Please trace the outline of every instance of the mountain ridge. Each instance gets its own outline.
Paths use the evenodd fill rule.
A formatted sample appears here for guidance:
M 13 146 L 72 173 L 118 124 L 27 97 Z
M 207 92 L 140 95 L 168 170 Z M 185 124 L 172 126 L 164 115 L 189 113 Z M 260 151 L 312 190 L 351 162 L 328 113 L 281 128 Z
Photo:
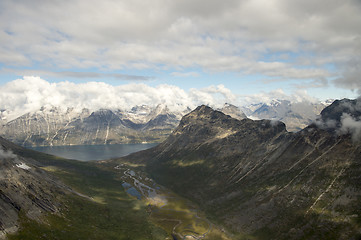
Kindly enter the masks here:
M 184 117 L 168 139 L 156 147 L 124 157 L 114 161 L 137 163 L 142 163 L 150 176 L 164 185 L 201 205 L 206 212 L 223 223 L 232 230 L 249 234 L 259 239 L 350 238 L 361 236 L 359 231 L 361 216 L 357 206 L 361 206 L 361 190 L 357 182 L 361 182 L 361 144 L 353 141 L 349 134 L 337 134 L 318 127 L 317 125 L 311 125 L 296 133 L 287 132 L 283 123 L 277 121 L 263 120 L 254 121 L 249 119 L 237 120 L 205 106 L 200 106 Z M 342 215 L 342 221 L 336 220 Z

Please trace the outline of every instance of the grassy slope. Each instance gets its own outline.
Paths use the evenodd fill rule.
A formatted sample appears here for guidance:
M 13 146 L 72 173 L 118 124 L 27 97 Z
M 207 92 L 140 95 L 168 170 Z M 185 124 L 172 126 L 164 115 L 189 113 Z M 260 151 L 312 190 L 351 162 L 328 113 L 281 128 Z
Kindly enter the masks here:
M 169 198 L 172 199 L 164 209 L 159 209 L 149 215 L 147 201 L 139 201 L 131 197 L 123 190 L 121 177 L 122 172 L 114 169 L 113 164 L 98 164 L 90 162 L 83 162 L 65 159 L 19 147 L 13 151 L 23 156 L 35 159 L 42 164 L 43 169 L 52 173 L 73 189 L 84 196 L 71 195 L 59 196 L 63 204 L 61 215 L 49 214 L 45 217 L 45 224 L 37 222 L 27 218 L 24 213 L 20 213 L 20 231 L 7 237 L 11 240 L 18 239 L 172 239 L 172 231 L 175 226 L 178 232 L 186 232 L 188 228 L 202 232 L 206 230 L 209 223 L 199 221 L 196 212 L 192 212 L 195 206 L 187 206 L 190 202 L 175 195 Z M 214 226 L 204 239 L 229 239 Z M 172 209 L 177 210 L 169 212 L 165 209 Z M 178 219 L 178 221 L 169 221 L 169 219 Z M 180 210 L 188 213 L 176 212 Z M 179 221 L 184 222 L 178 226 Z
M 70 194 L 65 196 L 59 196 L 63 203 L 62 216 L 50 214 L 45 217 L 46 224 L 38 223 L 25 217 L 25 214 L 21 214 L 20 223 L 21 227 L 18 233 L 8 236 L 9 239 L 165 239 L 167 235 L 164 231 L 150 222 L 147 216 L 145 205 L 139 201 L 135 201 L 126 194 L 121 186 L 121 182 L 114 173 L 100 169 L 91 163 L 68 160 L 19 148 L 14 151 L 17 153 L 37 160 L 44 165 L 44 169 L 50 171 L 78 192 L 92 198 L 92 199 L 87 198 Z

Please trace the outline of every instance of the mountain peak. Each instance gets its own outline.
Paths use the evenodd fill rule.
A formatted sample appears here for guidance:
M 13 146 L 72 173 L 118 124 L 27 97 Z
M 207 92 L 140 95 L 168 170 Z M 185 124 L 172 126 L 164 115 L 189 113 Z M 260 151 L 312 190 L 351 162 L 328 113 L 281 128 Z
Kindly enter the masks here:
M 243 111 L 238 107 L 232 104 L 226 103 L 225 103 L 222 109 L 217 109 L 227 115 L 231 116 L 233 118 L 237 118 L 235 119 L 241 120 L 247 117 Z
M 206 105 L 200 105 L 194 110 L 182 118 L 182 121 L 188 119 L 200 120 L 205 119 L 216 119 L 224 117 L 226 117 L 227 116 L 223 113 L 219 111 L 215 110 L 210 107 Z
M 322 110 L 320 118 L 316 122 L 316 126 L 322 129 L 326 129 L 327 131 L 334 132 L 339 135 L 351 134 L 353 140 L 357 142 L 361 140 L 361 103 L 360 99 L 351 100 L 349 99 L 343 99 L 341 100 L 336 100 L 330 105 L 323 110 Z
M 196 112 L 201 114 L 210 113 L 214 111 L 212 108 L 206 105 L 201 105 L 197 107 L 193 112 Z
M 321 112 L 321 117 L 324 122 L 329 121 L 334 121 L 339 124 L 341 120 L 341 118 L 343 114 L 347 114 L 354 118 L 359 118 L 361 115 L 361 100 L 359 99 L 349 100 L 351 99 L 344 99 L 340 100 L 335 100 L 332 104 L 328 106 L 323 110 Z

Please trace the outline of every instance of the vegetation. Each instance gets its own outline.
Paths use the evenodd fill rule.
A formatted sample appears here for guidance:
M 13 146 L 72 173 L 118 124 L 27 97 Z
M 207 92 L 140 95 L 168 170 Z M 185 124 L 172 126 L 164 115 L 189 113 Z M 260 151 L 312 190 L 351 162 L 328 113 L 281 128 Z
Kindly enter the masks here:
M 78 196 L 71 194 L 60 196 L 63 207 L 60 214 L 49 214 L 45 216 L 44 223 L 39 223 L 26 217 L 24 213 L 21 214 L 20 221 L 20 229 L 17 233 L 8 236 L 9 239 L 165 239 L 167 235 L 166 232 L 149 221 L 145 204 L 135 200 L 128 196 L 122 188 L 120 179 L 114 173 L 97 168 L 94 164 L 49 157 L 43 154 L 32 152 L 27 153 L 37 155 L 39 160 L 43 163 L 48 163 L 43 168 L 48 171 L 50 171 L 57 176 L 76 191 L 85 196 Z
M 203 239 L 228 239 L 222 231 L 210 223 L 192 202 L 162 188 L 163 194 L 168 200 L 165 205 L 155 204 L 145 198 L 139 200 L 127 194 L 121 185 L 125 181 L 124 170 L 114 169 L 114 164 L 100 164 L 93 162 L 83 162 L 65 159 L 37 152 L 19 148 L 23 156 L 30 157 L 43 164 L 42 168 L 56 176 L 74 190 L 77 194 L 68 194 L 59 196 L 62 206 L 59 214 L 51 213 L 44 216 L 43 222 L 38 222 L 27 217 L 23 211 L 20 215 L 20 227 L 17 233 L 8 235 L 9 240 L 22 239 L 151 239 L 171 239 L 175 237 L 190 235 L 199 236 Z M 138 166 L 130 166 L 125 166 L 141 174 Z M 151 180 L 146 181 L 143 175 L 143 182 L 150 185 Z

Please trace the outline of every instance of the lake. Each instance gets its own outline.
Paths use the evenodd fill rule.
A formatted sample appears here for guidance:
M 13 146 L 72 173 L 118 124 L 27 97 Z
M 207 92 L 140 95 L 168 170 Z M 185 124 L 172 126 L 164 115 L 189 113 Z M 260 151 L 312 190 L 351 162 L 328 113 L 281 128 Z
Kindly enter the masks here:
M 83 145 L 61 146 L 52 146 L 32 147 L 28 147 L 31 149 L 42 152 L 70 159 L 74 159 L 82 161 L 97 160 L 102 160 L 119 157 L 125 156 L 131 153 L 147 149 L 155 146 L 159 143 L 148 143 L 146 144 L 124 144 L 102 145 Z

